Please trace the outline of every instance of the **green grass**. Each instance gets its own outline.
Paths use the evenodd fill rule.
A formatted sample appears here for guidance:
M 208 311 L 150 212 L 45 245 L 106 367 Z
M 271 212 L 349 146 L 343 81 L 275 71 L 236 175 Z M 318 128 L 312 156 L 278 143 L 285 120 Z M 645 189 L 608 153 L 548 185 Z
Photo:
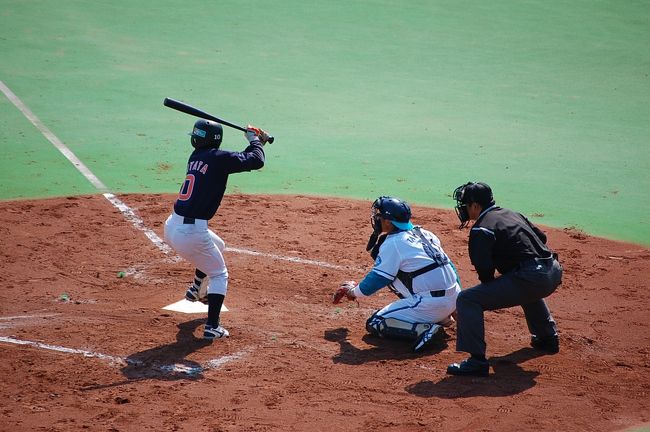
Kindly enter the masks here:
M 2 186 L 2 194 L 5 198 L 18 199 L 25 199 L 37 196 L 52 196 L 86 194 L 90 194 L 97 191 L 80 173 L 9 101 L 4 98 L 0 98 L 0 149 L 2 153 L 2 159 L 0 163 Z
M 262 126 L 276 136 L 276 143 L 267 147 L 267 165 L 262 172 L 231 177 L 230 190 L 254 193 L 302 193 L 343 196 L 370 200 L 381 194 L 397 195 L 415 204 L 451 207 L 450 191 L 470 179 L 491 183 L 498 203 L 534 216 L 536 222 L 559 227 L 574 226 L 594 234 L 650 245 L 650 200 L 645 196 L 650 187 L 650 50 L 650 6 L 647 2 L 583 1 L 506 1 L 495 4 L 479 1 L 332 1 L 232 2 L 166 1 L 60 2 L 4 0 L 0 18 L 0 77 L 99 178 L 116 192 L 177 192 L 189 149 L 187 134 L 195 119 L 161 106 L 164 96 L 184 100 L 232 122 Z M 1 161 L 2 198 L 78 194 L 85 186 L 57 169 L 43 169 L 60 188 L 8 182 L 24 173 L 20 167 L 25 161 L 66 165 L 40 136 L 3 100 L 0 147 L 15 159 Z M 224 148 L 241 149 L 245 143 L 242 133 L 227 129 Z M 51 158 L 35 159 L 26 149 L 40 148 Z

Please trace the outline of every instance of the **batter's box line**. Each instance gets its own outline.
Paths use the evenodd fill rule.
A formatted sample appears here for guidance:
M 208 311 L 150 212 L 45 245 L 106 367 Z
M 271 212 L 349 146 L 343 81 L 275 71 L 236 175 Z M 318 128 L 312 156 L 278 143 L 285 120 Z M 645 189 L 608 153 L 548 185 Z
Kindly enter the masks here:
M 83 357 L 96 358 L 107 362 L 112 366 L 133 366 L 138 367 L 145 366 L 144 362 L 128 358 L 79 349 L 47 344 L 41 342 L 22 340 L 9 337 L 0 336 L 0 342 L 16 345 L 27 346 L 67 354 L 82 355 Z M 196 366 L 190 366 L 178 363 L 165 365 L 153 366 L 150 368 L 155 371 L 167 374 L 184 374 L 190 377 L 195 377 L 206 371 L 213 369 L 217 369 L 226 364 L 240 359 L 252 352 L 253 346 L 235 353 L 210 360 L 202 365 Z
M 24 315 L 8 316 L 0 317 L 0 321 L 5 321 L 24 320 L 28 320 L 36 318 L 45 318 L 60 315 L 59 313 L 44 313 L 46 314 Z
M 173 254 L 172 248 L 163 241 L 154 231 L 147 227 L 143 220 L 135 214 L 135 211 L 118 198 L 113 193 L 104 193 L 103 196 L 121 212 L 127 221 L 131 222 L 134 227 L 142 231 L 150 241 L 164 253 L 168 255 Z M 261 252 L 257 251 L 239 248 L 226 247 L 225 251 L 228 252 L 257 256 L 301 264 L 312 265 L 325 268 L 348 271 L 352 270 L 361 271 L 360 269 L 353 268 L 321 261 Z M 183 259 L 176 255 L 173 260 L 178 261 Z
M 282 260 L 296 263 L 303 264 L 313 265 L 321 267 L 334 269 L 339 270 L 352 270 L 361 271 L 361 269 L 338 265 L 325 262 L 321 261 L 305 259 L 298 257 L 293 257 L 266 253 L 250 250 L 226 247 L 226 251 L 256 256 L 261 256 L 278 260 Z
M 45 313 L 47 314 L 24 315 L 8 316 L 0 317 L 0 329 L 7 329 L 16 327 L 15 322 L 19 322 L 23 321 L 34 322 L 39 319 L 43 319 L 60 315 L 59 313 Z M 22 324 L 17 325 L 23 325 Z

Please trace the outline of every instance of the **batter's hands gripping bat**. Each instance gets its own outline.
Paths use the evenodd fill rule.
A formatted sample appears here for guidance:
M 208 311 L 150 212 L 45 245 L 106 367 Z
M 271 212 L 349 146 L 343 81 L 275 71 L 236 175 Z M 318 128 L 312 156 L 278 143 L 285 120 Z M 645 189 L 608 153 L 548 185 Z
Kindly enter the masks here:
M 245 132 L 248 130 L 245 128 L 229 122 L 218 118 L 194 107 L 179 101 L 169 98 L 165 98 L 163 104 L 168 107 L 185 113 L 193 116 L 217 122 L 223 125 Z M 269 136 L 267 143 L 274 143 L 274 136 Z

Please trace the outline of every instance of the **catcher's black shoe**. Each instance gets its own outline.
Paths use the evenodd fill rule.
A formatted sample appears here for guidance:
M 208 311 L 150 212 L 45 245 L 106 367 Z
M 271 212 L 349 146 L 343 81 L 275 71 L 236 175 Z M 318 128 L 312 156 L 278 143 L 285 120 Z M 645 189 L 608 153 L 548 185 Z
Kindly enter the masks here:
M 194 302 L 198 301 L 199 297 L 199 290 L 194 285 L 190 285 L 186 292 L 185 297 L 188 301 L 193 302 Z
M 461 376 L 478 376 L 485 377 L 489 375 L 489 362 L 486 360 L 479 360 L 471 357 L 459 363 L 453 363 L 447 367 L 447 374 Z
M 535 335 L 532 335 L 531 340 L 531 346 L 536 349 L 552 354 L 555 354 L 559 352 L 559 339 L 557 335 L 548 337 L 539 337 Z
M 442 327 L 437 324 L 431 324 L 431 327 L 420 334 L 415 343 L 413 347 L 413 352 L 419 352 L 434 345 L 441 338 L 442 334 Z

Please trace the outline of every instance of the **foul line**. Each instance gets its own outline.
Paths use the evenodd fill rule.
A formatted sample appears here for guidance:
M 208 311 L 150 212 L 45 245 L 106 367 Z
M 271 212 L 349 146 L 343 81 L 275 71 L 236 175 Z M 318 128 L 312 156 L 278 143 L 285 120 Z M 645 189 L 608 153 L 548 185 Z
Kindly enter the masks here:
M 70 348 L 33 341 L 20 340 L 13 338 L 0 336 L 0 342 L 17 345 L 30 346 L 38 348 L 62 353 L 83 355 L 84 357 L 97 358 L 108 362 L 112 365 L 127 366 L 142 366 L 146 364 L 142 361 L 123 357 L 110 355 L 86 350 Z M 225 364 L 239 359 L 245 356 L 251 349 L 240 351 L 236 353 L 213 359 L 203 365 L 195 366 L 190 366 L 183 364 L 178 364 L 160 365 L 153 368 L 163 373 L 180 373 L 192 376 L 198 375 L 210 369 L 217 369 Z
M 0 89 L 5 95 L 23 114 L 72 164 L 109 202 L 121 212 L 127 221 L 131 222 L 134 227 L 143 232 L 154 245 L 164 253 L 168 255 L 173 254 L 172 248 L 163 241 L 154 231 L 147 227 L 142 219 L 136 215 L 133 210 L 113 194 L 103 182 L 96 176 L 91 171 L 42 121 L 0 80 Z M 325 262 L 294 257 L 271 254 L 250 250 L 234 248 L 226 248 L 226 251 L 263 257 L 291 262 L 341 270 L 351 270 L 351 268 Z M 182 259 L 176 255 L 175 259 Z
M 127 221 L 131 222 L 133 226 L 142 231 L 143 231 L 149 240 L 165 254 L 172 254 L 173 252 L 172 248 L 168 245 L 152 230 L 146 227 L 144 222 L 141 218 L 137 216 L 133 210 L 113 194 L 108 192 L 107 192 L 102 195 L 120 211 Z
M 39 118 L 0 80 L 0 89 L 5 95 L 23 114 L 65 157 L 76 167 L 85 178 L 89 180 L 92 185 L 101 192 L 105 192 L 109 189 L 83 164 L 51 130 L 41 122 Z

